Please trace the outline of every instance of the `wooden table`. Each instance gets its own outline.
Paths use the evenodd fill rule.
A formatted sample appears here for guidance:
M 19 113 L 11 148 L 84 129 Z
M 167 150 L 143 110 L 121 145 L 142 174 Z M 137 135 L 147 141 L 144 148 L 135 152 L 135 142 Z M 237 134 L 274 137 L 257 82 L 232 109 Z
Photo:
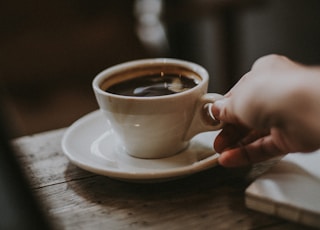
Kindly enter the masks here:
M 61 129 L 29 136 L 21 137 L 13 141 L 14 146 L 18 151 L 19 158 L 27 173 L 33 190 L 42 202 L 52 222 L 60 229 L 153 229 L 246 229 L 308 229 L 303 226 L 247 209 L 244 203 L 244 191 L 250 182 L 265 170 L 266 165 L 258 165 L 252 168 L 231 170 L 220 167 L 213 168 L 182 179 L 162 183 L 140 184 L 119 181 L 85 171 L 71 164 L 64 155 L 61 148 L 61 139 L 66 129 Z

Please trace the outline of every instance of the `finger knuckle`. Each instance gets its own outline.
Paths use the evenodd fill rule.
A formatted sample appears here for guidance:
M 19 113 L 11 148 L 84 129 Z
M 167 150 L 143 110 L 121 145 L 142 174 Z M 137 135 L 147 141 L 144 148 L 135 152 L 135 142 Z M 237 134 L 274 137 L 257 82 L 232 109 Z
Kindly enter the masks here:
M 264 56 L 257 59 L 254 63 L 252 69 L 267 68 L 273 68 L 283 61 L 287 60 L 288 59 L 284 56 L 276 54 L 271 54 Z

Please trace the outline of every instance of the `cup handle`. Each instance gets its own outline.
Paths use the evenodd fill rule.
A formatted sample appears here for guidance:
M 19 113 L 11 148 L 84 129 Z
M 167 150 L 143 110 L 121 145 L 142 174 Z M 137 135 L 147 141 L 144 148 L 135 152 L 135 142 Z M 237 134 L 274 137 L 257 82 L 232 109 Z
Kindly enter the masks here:
M 194 136 L 199 133 L 209 131 L 213 131 L 218 130 L 222 128 L 224 124 L 220 121 L 215 118 L 211 112 L 211 105 L 216 101 L 223 98 L 223 96 L 219 94 L 213 93 L 207 93 L 201 97 L 197 103 L 192 121 L 186 134 L 184 139 L 189 140 Z

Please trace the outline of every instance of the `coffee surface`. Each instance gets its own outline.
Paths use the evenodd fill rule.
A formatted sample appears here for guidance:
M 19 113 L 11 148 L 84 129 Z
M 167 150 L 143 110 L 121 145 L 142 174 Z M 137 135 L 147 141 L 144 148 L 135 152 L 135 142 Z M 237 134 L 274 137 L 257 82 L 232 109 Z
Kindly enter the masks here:
M 196 79 L 191 78 L 184 76 L 176 74 L 165 74 L 160 73 L 156 74 L 138 77 L 117 83 L 113 85 L 106 89 L 106 91 L 114 94 L 128 96 L 148 97 L 155 96 L 160 96 L 173 94 L 185 91 L 192 88 L 197 85 Z

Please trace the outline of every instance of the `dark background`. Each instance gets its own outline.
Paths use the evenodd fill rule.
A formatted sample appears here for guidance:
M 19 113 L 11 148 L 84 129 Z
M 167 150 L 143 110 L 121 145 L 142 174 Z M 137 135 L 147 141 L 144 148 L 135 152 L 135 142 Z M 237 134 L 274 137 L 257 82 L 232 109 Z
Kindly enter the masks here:
M 31 1 L 14 0 L 0 2 L 0 79 L 2 95 L 5 99 L 5 109 L 9 115 L 9 125 L 14 131 L 14 137 L 68 126 L 83 115 L 98 108 L 91 87 L 91 81 L 96 74 L 107 67 L 129 60 L 152 57 L 174 57 L 196 62 L 207 68 L 211 76 L 209 91 L 224 93 L 247 71 L 258 57 L 272 53 L 283 54 L 295 60 L 308 64 L 320 64 L 320 2 L 316 0 L 242 0 L 210 0 L 166 0 L 161 1 L 153 0 L 144 1 L 118 0 L 83 0 Z M 159 4 L 163 8 L 159 14 Z

